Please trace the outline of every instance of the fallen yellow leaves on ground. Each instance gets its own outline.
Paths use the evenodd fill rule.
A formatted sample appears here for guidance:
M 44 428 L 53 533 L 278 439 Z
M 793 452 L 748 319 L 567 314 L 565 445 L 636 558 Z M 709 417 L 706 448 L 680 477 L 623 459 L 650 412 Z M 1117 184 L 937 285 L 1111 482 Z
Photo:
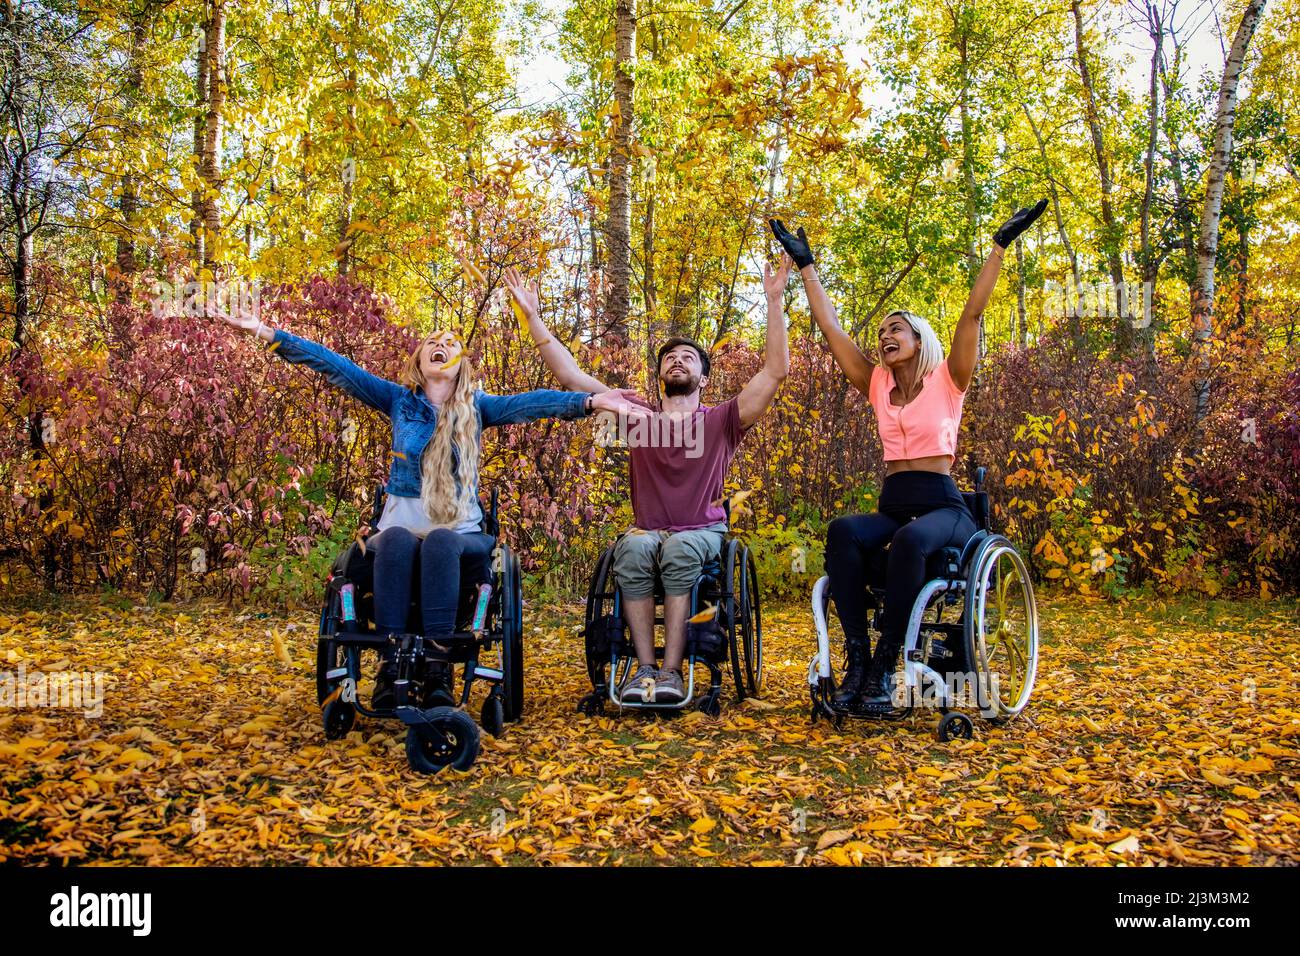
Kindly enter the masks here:
M 406 766 L 401 725 L 363 721 L 345 740 L 325 741 L 314 696 L 314 628 L 310 612 L 270 617 L 209 602 L 148 606 L 120 598 L 74 597 L 0 610 L 0 672 L 102 673 L 103 715 L 46 707 L 0 708 L 0 862 L 117 864 L 458 864 L 1035 865 L 1264 864 L 1300 862 L 1300 717 L 1297 672 L 1300 608 L 1295 602 L 1113 603 L 1055 596 L 1042 601 L 1043 646 L 1037 691 L 1025 715 L 1002 727 L 979 722 L 973 742 L 939 743 L 929 713 L 891 724 L 809 725 L 805 677 L 813 630 L 804 605 L 765 610 L 766 688 L 762 702 L 738 707 L 728 685 L 722 716 L 579 715 L 573 705 L 587 690 L 576 606 L 526 608 L 527 700 L 524 719 L 498 741 L 486 735 L 474 769 L 422 778 Z

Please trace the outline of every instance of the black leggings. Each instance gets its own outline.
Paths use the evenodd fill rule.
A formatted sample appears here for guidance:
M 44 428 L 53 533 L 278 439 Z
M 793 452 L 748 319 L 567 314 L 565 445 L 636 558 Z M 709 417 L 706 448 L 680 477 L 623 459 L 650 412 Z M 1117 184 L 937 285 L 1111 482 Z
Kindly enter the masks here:
M 427 636 L 443 635 L 454 632 L 460 597 L 462 575 L 486 581 L 495 538 L 481 533 L 460 533 L 443 528 L 430 531 L 423 540 L 404 527 L 394 526 L 379 532 L 368 540 L 367 546 L 374 549 L 374 589 L 375 629 L 380 633 L 404 633 L 406 628 L 416 552 L 420 557 L 420 589 L 423 632 Z
M 912 607 L 925 581 L 926 558 L 946 547 L 962 547 L 976 532 L 975 520 L 950 476 L 922 471 L 901 471 L 885 477 L 876 513 L 838 517 L 828 527 L 824 561 L 834 601 L 848 642 L 867 642 L 867 618 L 866 571 L 871 554 L 889 543 L 884 609 L 880 639 L 886 646 L 901 647 Z

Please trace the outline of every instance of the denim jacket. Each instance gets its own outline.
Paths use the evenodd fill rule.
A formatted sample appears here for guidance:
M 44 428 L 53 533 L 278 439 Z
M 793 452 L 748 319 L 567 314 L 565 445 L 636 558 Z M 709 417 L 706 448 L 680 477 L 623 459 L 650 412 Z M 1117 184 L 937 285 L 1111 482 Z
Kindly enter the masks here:
M 392 460 L 386 490 L 391 496 L 420 497 L 422 452 L 435 431 L 438 411 L 421 390 L 414 390 L 370 373 L 318 343 L 278 329 L 268 347 L 288 362 L 304 365 L 322 373 L 330 382 L 388 417 L 392 424 Z M 538 390 L 503 396 L 489 394 L 479 390 L 473 394 L 479 420 L 479 436 L 484 427 L 521 423 L 547 418 L 575 419 L 586 417 L 585 405 L 588 393 L 551 390 Z M 477 475 L 473 497 L 478 498 Z

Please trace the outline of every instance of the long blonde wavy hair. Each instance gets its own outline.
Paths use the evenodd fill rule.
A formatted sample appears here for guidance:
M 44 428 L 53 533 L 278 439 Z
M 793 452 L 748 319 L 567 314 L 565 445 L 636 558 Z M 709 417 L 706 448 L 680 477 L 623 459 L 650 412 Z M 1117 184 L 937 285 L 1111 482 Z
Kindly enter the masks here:
M 474 489 L 480 462 L 480 453 L 477 410 L 474 401 L 476 381 L 473 365 L 462 345 L 456 380 L 451 396 L 439 409 L 435 430 L 423 453 L 421 461 L 421 505 L 435 528 L 456 528 L 470 515 L 474 498 Z M 424 390 L 424 377 L 420 367 L 420 356 L 430 337 L 425 338 L 407 358 L 402 371 L 402 383 L 414 391 Z M 455 452 L 455 467 L 453 472 L 453 448 Z

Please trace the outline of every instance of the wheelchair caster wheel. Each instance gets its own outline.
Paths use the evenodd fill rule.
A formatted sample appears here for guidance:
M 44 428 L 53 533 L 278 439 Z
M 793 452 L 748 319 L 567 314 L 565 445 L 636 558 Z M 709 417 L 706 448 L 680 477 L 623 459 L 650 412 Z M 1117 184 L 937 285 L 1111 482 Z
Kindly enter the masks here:
M 411 767 L 418 772 L 432 774 L 448 766 L 458 770 L 466 770 L 474 763 L 479 751 L 480 738 L 478 728 L 471 717 L 463 711 L 446 708 L 437 708 L 423 712 L 424 721 L 409 726 L 406 741 L 406 753 Z
M 330 740 L 340 739 L 347 735 L 356 723 L 356 711 L 352 704 L 335 698 L 322 708 L 322 721 L 325 737 Z
M 973 721 L 967 715 L 957 712 L 950 712 L 941 719 L 937 731 L 938 739 L 945 742 L 956 739 L 968 740 L 973 738 L 974 730 Z
M 707 696 L 698 703 L 698 709 L 711 718 L 716 718 L 720 716 L 721 708 L 720 700 L 712 696 Z
M 575 710 L 587 716 L 600 716 L 604 714 L 604 702 L 603 697 L 595 694 L 590 694 L 580 699 Z
M 483 703 L 480 720 L 482 728 L 495 738 L 499 738 L 503 735 L 505 726 L 504 705 L 500 697 L 490 694 Z

